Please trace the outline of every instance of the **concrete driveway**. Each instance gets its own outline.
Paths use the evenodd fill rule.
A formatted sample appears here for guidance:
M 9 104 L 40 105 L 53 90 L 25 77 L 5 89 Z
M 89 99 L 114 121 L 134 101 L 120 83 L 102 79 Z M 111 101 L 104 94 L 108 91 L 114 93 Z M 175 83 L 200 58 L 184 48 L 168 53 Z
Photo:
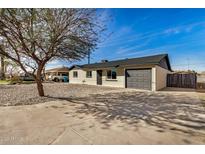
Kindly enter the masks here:
M 182 92 L 164 91 L 155 93 L 151 92 L 130 90 L 123 90 L 101 93 L 90 94 L 82 97 L 59 97 L 58 100 L 46 102 L 47 103 L 40 104 L 17 106 L 0 107 L 0 144 L 205 144 L 205 102 L 198 98 L 198 94 L 194 92 Z

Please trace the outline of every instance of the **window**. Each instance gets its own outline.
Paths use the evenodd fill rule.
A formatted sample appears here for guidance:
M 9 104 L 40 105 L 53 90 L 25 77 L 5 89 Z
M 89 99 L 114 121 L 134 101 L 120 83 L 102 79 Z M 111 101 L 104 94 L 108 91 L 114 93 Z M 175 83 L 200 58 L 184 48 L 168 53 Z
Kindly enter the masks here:
M 107 73 L 107 79 L 116 79 L 117 78 L 117 74 L 115 70 L 108 70 Z
M 78 77 L 78 73 L 79 72 L 75 71 L 73 73 L 73 78 L 77 78 Z
M 61 76 L 68 76 L 68 73 L 62 73 Z
M 92 71 L 87 71 L 86 74 L 87 79 L 88 78 L 92 78 Z

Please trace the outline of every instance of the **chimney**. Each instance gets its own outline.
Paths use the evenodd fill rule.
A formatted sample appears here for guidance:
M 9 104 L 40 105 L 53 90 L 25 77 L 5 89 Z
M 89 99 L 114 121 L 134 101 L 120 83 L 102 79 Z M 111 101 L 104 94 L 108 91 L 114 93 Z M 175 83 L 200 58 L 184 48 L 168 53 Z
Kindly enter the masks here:
M 101 60 L 102 63 L 108 62 L 108 60 Z

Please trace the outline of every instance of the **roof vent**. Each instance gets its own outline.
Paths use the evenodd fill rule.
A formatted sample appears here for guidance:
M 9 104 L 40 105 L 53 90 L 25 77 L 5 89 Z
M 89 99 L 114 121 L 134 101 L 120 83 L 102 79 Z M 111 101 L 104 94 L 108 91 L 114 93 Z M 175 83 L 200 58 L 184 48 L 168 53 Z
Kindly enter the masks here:
M 108 60 L 101 60 L 102 63 L 108 62 Z

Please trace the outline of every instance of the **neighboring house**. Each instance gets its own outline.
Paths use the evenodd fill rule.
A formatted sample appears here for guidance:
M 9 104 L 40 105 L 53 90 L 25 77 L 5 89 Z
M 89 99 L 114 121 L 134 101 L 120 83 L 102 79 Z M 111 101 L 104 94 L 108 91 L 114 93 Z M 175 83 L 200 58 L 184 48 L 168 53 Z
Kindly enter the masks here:
M 203 72 L 198 74 L 197 75 L 197 83 L 205 83 L 205 72 Z
M 20 72 L 20 79 L 24 81 L 34 81 L 35 80 L 33 76 L 27 73 L 22 72 L 21 74 Z M 28 72 L 31 73 L 33 72 Z
M 58 68 L 55 68 L 47 70 L 46 70 L 45 74 L 46 80 L 51 79 L 53 80 L 54 78 L 52 77 L 56 77 L 67 76 L 68 78 L 69 74 L 69 68 L 67 67 L 62 67 Z
M 83 65 L 75 65 L 70 68 L 70 78 L 69 76 L 70 83 L 84 84 L 95 85 L 99 85 L 117 87 L 119 87 L 141 89 L 156 91 L 166 87 L 167 75 L 168 73 L 172 72 L 168 56 L 167 54 L 162 54 L 158 55 L 137 58 L 112 61 L 105 60 L 100 63 L 87 64 Z
M 198 74 L 197 75 L 197 89 L 205 89 L 205 72 L 203 72 Z

